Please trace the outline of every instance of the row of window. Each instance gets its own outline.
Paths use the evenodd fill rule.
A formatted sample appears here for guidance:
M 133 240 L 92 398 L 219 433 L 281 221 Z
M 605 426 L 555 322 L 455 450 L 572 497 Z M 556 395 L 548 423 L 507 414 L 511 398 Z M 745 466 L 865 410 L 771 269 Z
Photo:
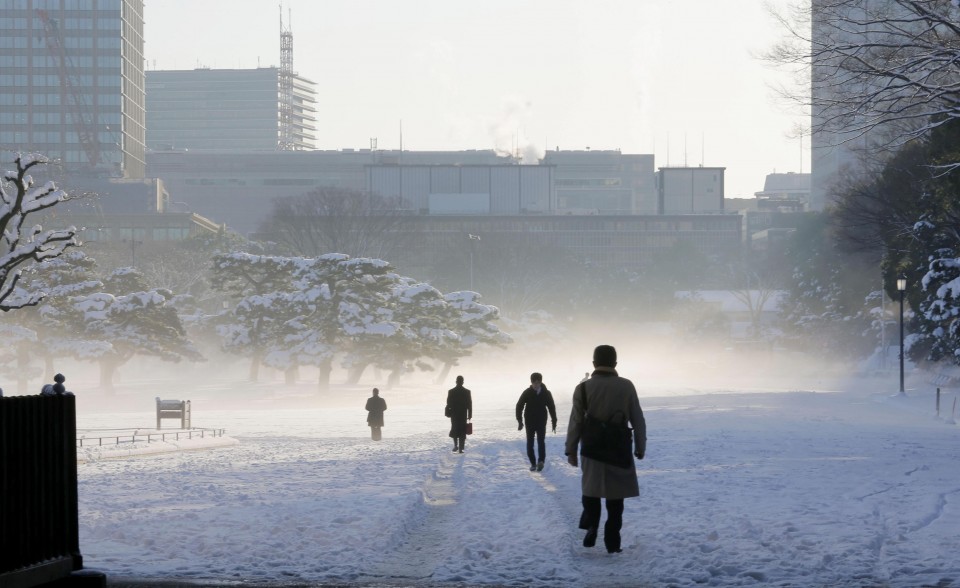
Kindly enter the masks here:
M 50 132 L 46 132 L 33 130 L 29 133 L 10 131 L 0 131 L 0 144 L 18 144 L 22 142 L 39 143 L 51 143 L 80 144 L 79 135 L 73 131 L 69 131 L 62 133 L 58 131 Z M 97 134 L 98 141 L 103 145 L 109 145 L 118 140 L 118 134 L 110 132 L 101 132 Z
M 5 10 L 26 10 L 30 8 L 36 9 L 55 10 L 65 9 L 66 10 L 86 10 L 109 11 L 119 11 L 121 8 L 122 0 L 0 0 L 0 9 Z
M 187 239 L 190 235 L 190 229 L 178 227 L 166 227 L 162 228 L 141 229 L 121 228 L 84 229 L 80 231 L 81 241 L 114 241 L 133 238 L 139 240 L 170 241 Z
M 59 75 L 35 75 L 31 77 L 25 74 L 0 74 L 0 89 L 5 89 L 11 87 L 26 87 L 31 82 L 34 87 L 60 86 L 60 80 Z M 119 87 L 121 83 L 121 75 L 100 75 L 96 77 L 98 87 Z M 69 78 L 74 85 L 86 88 L 94 87 L 94 75 L 74 75 Z

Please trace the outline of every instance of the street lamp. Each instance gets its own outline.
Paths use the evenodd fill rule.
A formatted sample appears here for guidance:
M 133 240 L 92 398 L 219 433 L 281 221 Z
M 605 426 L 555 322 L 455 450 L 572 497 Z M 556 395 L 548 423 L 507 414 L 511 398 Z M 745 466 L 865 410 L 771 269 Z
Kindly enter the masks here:
M 470 290 L 474 292 L 474 282 L 473 259 L 473 252 L 474 246 L 472 242 L 471 242 L 469 254 L 470 254 Z M 480 236 L 471 234 L 467 234 L 469 241 L 479 241 L 481 240 Z
M 904 298 L 906 287 L 906 278 L 898 278 L 896 283 L 897 289 L 900 295 L 900 345 L 899 362 L 900 380 L 899 395 L 905 395 L 904 382 L 904 323 L 903 319 L 904 311 Z

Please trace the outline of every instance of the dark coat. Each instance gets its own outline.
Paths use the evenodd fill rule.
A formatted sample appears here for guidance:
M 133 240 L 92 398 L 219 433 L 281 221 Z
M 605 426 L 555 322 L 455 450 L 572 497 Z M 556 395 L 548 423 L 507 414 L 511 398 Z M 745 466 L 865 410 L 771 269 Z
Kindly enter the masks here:
M 557 422 L 555 403 L 551 393 L 542 383 L 540 393 L 536 392 L 532 386 L 523 391 L 516 406 L 516 420 L 525 422 L 528 427 L 539 428 L 546 426 L 548 411 L 554 429 Z
M 383 413 L 387 408 L 385 400 L 382 397 L 374 396 L 369 398 L 366 402 L 365 408 L 368 412 L 367 422 L 370 427 L 380 427 L 384 426 L 384 422 Z
M 613 368 L 600 367 L 595 370 L 590 379 L 584 382 L 586 399 L 590 414 L 604 421 L 610 419 L 618 410 L 627 416 L 634 435 L 634 449 L 642 455 L 646 448 L 646 425 L 635 388 L 631 381 L 620 377 Z M 618 499 L 639 496 L 639 489 L 635 464 L 632 460 L 629 468 L 621 468 L 580 455 L 580 460 L 583 473 L 582 482 L 582 496 Z M 578 385 L 575 389 L 565 448 L 566 455 L 577 453 L 579 448 L 584 414 L 583 398 Z
M 466 423 L 468 419 L 472 418 L 472 399 L 470 390 L 458 385 L 448 391 L 446 405 L 450 410 L 451 428 L 449 436 L 453 438 L 465 437 L 466 433 Z

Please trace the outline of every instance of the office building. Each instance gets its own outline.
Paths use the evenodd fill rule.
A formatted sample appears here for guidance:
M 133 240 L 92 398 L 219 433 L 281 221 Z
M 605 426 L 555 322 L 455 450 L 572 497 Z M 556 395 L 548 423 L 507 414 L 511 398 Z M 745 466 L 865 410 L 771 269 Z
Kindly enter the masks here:
M 316 146 L 316 91 L 314 83 L 295 74 L 284 74 L 279 68 L 272 68 L 230 69 L 160 70 L 146 72 L 147 146 L 154 150 L 275 150 L 280 148 L 283 113 L 289 111 L 288 137 L 282 148 L 289 150 L 310 150 Z M 283 80 L 288 80 L 289 109 L 285 109 L 280 90 Z
M 145 129 L 143 0 L 0 0 L 0 149 L 39 152 L 61 163 L 67 173 L 139 179 L 145 176 Z

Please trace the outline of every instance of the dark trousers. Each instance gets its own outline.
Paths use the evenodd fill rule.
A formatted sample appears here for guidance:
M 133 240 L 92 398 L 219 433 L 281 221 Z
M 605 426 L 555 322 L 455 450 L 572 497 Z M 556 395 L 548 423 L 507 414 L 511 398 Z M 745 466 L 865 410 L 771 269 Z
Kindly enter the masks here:
M 372 440 L 381 440 L 381 427 L 377 426 L 371 426 L 371 436 Z
M 461 436 L 459 437 L 455 437 L 453 438 L 454 442 L 454 448 L 456 449 L 463 450 L 464 448 L 465 441 L 466 437 L 465 436 Z
M 624 499 L 606 499 L 607 520 L 604 526 L 604 543 L 608 550 L 619 550 L 621 541 L 620 533 L 624 509 Z M 595 497 L 582 496 L 583 511 L 578 528 L 583 529 L 598 528 L 601 517 L 601 498 Z
M 539 425 L 530 425 L 529 422 L 526 426 L 527 452 L 531 465 L 536 465 L 536 461 L 545 462 L 545 439 L 546 423 Z M 539 456 L 539 460 L 537 460 L 534 451 L 534 437 L 536 434 L 537 448 Z

